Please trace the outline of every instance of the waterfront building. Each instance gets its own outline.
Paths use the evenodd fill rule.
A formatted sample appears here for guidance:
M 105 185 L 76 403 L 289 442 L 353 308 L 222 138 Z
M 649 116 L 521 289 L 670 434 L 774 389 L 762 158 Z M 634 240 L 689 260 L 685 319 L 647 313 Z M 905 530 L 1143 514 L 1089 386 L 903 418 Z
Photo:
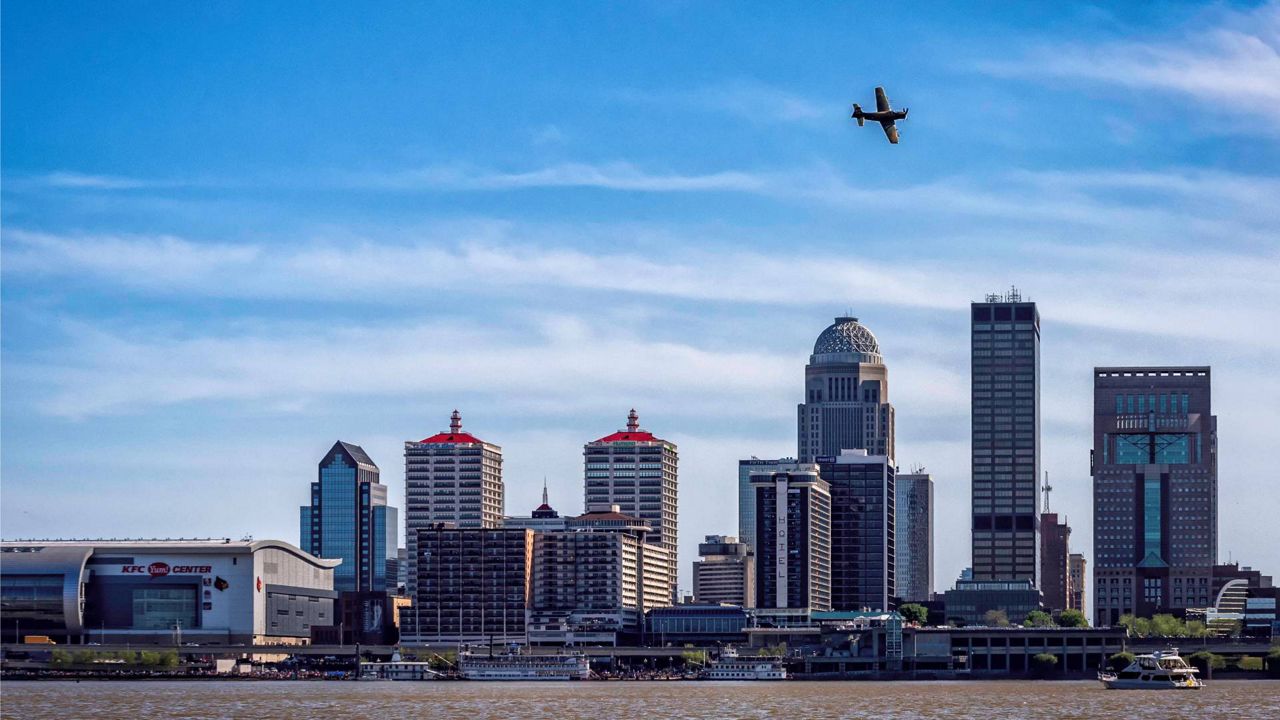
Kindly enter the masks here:
M 970 580 L 958 580 L 954 589 L 945 592 L 946 614 L 947 621 L 963 626 L 972 625 L 982 626 L 988 624 L 987 613 L 994 610 L 1004 612 L 1010 624 L 1020 626 L 1028 614 L 1041 608 L 1041 598 L 1039 590 L 1028 580 L 992 581 Z
M 317 481 L 311 483 L 310 503 L 300 507 L 300 547 L 314 556 L 342 560 L 334 573 L 334 589 L 339 592 L 395 592 L 396 551 L 398 544 L 398 521 L 396 509 L 387 505 L 387 486 L 380 483 L 380 470 L 360 446 L 339 441 L 320 460 Z
M 224 538 L 161 540 L 6 541 L 0 544 L 0 592 L 3 602 L 3 640 L 10 643 L 27 634 L 47 635 L 62 644 L 113 643 L 174 646 L 190 641 L 204 645 L 309 644 L 314 627 L 331 625 L 335 619 L 334 570 L 341 560 L 318 558 L 288 543 L 272 540 L 234 540 Z
M 1242 567 L 1237 563 L 1214 565 L 1212 582 L 1213 604 L 1205 613 L 1210 629 L 1221 635 L 1229 634 L 1238 630 L 1244 636 L 1270 638 L 1280 633 L 1280 626 L 1277 622 L 1277 591 L 1272 577 L 1247 566 Z
M 504 495 L 501 448 L 462 431 L 461 413 L 454 409 L 448 431 L 435 434 L 420 441 L 405 441 L 405 473 L 406 493 L 405 508 L 406 544 L 409 558 L 407 583 L 410 596 L 417 597 L 416 576 L 420 555 L 416 546 L 417 530 L 448 522 L 458 528 L 498 528 L 502 526 Z
M 1043 604 L 1046 610 L 1059 612 L 1071 607 L 1070 600 L 1072 589 L 1069 562 L 1070 555 L 1069 544 L 1071 529 L 1064 519 L 1060 521 L 1057 513 L 1045 512 L 1041 514 L 1041 559 L 1040 586 Z
M 693 563 L 694 596 L 698 603 L 725 604 L 751 607 L 754 602 L 754 558 L 746 544 L 732 536 L 708 535 L 699 546 L 699 560 Z
M 678 646 L 687 643 L 702 645 L 728 645 L 745 642 L 747 638 L 748 613 L 743 607 L 730 604 L 696 602 L 652 609 L 647 615 L 649 635 L 653 642 L 661 646 Z
M 1183 614 L 1189 608 L 1203 608 L 1211 605 L 1213 569 L 1217 558 L 1217 488 L 1216 419 L 1211 410 L 1211 373 L 1209 367 L 1099 367 L 1094 369 L 1094 441 L 1091 463 L 1094 499 L 1094 616 L 1097 626 L 1114 625 L 1125 613 L 1147 618 L 1157 613 Z
M 897 597 L 908 602 L 923 602 L 931 599 L 934 585 L 934 538 L 933 531 L 934 523 L 933 482 L 930 474 L 917 471 L 910 474 L 898 474 L 895 479 L 896 494 L 895 511 L 895 568 Z
M 527 529 L 456 527 L 448 523 L 438 523 L 417 531 L 417 583 L 407 628 L 402 621 L 401 636 L 409 643 L 450 643 L 484 641 L 505 642 L 523 642 L 526 630 L 526 613 L 529 606 L 534 532 Z
M 669 573 L 671 584 L 668 594 L 673 601 L 677 597 L 678 501 L 677 449 L 675 444 L 657 437 L 640 427 L 637 412 L 633 408 L 628 414 L 626 428 L 584 444 L 584 507 L 617 504 L 622 512 L 646 520 L 651 528 L 646 541 L 665 550 L 672 564 Z
M 971 394 L 972 564 L 974 579 L 981 581 L 1026 579 L 1039 586 L 1039 552 L 1038 479 L 1040 475 L 1040 374 L 1039 370 L 1040 320 L 1035 302 L 1024 301 L 1015 289 L 1004 295 L 993 294 L 971 305 Z
M 843 449 L 865 449 L 869 454 L 886 456 L 894 462 L 894 411 L 889 399 L 887 371 L 875 336 L 855 318 L 841 316 L 818 336 L 805 371 L 804 401 L 798 405 L 797 434 L 797 457 L 801 463 L 814 463 L 818 457 L 838 455 Z
M 738 516 L 739 524 L 738 537 L 754 552 L 756 518 L 755 520 L 755 492 L 751 482 L 751 473 L 763 471 L 780 464 L 790 464 L 796 462 L 794 458 L 776 459 L 762 459 L 753 457 L 746 460 L 739 460 L 738 467 Z
M 882 455 L 868 455 L 866 451 L 845 449 L 836 456 L 818 457 L 819 474 L 830 490 L 830 587 L 831 609 L 836 611 L 893 610 L 896 606 L 896 550 L 895 546 L 896 500 L 895 469 L 890 459 Z
M 798 463 L 778 466 L 752 475 L 752 484 L 756 491 L 756 537 L 760 540 L 756 554 L 755 607 L 765 609 L 792 609 L 807 612 L 811 610 L 823 611 L 831 609 L 831 497 L 829 484 L 819 476 L 819 466 L 812 464 Z
M 1088 617 L 1086 606 L 1087 574 L 1087 560 L 1081 553 L 1071 553 L 1069 557 L 1069 578 L 1070 588 L 1069 607 L 1079 611 Z
M 648 609 L 671 605 L 671 561 L 664 546 L 647 543 L 646 537 L 651 530 L 648 521 L 620 512 L 617 504 L 604 506 L 591 505 L 586 513 L 568 520 L 565 530 L 538 532 L 534 537 L 531 610 L 544 635 L 552 629 L 574 632 L 590 631 L 635 634 L 642 632 L 644 615 Z

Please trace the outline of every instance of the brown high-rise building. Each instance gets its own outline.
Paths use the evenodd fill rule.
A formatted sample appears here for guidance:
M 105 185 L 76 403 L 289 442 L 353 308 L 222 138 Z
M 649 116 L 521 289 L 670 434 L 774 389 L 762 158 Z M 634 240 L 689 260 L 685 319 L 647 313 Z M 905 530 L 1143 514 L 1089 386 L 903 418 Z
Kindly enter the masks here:
M 1069 581 L 1070 585 L 1069 600 L 1070 608 L 1079 611 L 1087 616 L 1085 599 L 1087 562 L 1084 556 L 1078 553 L 1072 553 L 1069 557 Z
M 1211 412 L 1210 367 L 1099 367 L 1094 369 L 1094 440 L 1091 463 L 1094 486 L 1094 625 L 1111 626 L 1127 613 L 1147 618 L 1156 613 L 1180 613 L 1189 608 L 1205 608 L 1213 604 L 1212 581 L 1217 549 L 1217 485 L 1216 418 Z
M 1042 603 L 1048 610 L 1060 612 L 1070 607 L 1069 541 L 1071 530 L 1064 520 L 1060 522 L 1057 513 L 1043 512 L 1040 519 L 1041 535 L 1041 581 Z

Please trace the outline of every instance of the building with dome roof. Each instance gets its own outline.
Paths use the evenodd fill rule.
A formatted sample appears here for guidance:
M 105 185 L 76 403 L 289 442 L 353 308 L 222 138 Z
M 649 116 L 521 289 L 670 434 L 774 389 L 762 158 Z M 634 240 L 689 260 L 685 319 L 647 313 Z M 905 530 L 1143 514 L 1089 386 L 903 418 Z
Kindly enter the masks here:
M 873 333 L 854 317 L 840 316 L 819 335 L 805 370 L 805 398 L 798 408 L 798 434 L 797 459 L 803 463 L 817 462 L 819 457 L 836 457 L 845 449 L 862 449 L 873 455 L 887 456 L 892 464 L 894 456 L 894 411 L 889 399 L 887 372 L 878 342 Z

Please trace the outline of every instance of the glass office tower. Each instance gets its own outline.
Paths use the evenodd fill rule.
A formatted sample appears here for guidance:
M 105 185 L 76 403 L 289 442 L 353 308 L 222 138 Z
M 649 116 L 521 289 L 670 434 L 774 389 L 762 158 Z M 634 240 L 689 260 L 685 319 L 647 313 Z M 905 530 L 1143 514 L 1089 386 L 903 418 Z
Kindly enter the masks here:
M 311 503 L 300 508 L 300 547 L 318 557 L 343 560 L 334 572 L 334 590 L 340 592 L 385 592 L 388 586 L 387 559 L 394 559 L 397 547 L 397 514 L 395 509 L 387 506 L 387 487 L 379 482 L 379 469 L 360 446 L 338 441 L 319 463 L 318 480 L 311 484 Z

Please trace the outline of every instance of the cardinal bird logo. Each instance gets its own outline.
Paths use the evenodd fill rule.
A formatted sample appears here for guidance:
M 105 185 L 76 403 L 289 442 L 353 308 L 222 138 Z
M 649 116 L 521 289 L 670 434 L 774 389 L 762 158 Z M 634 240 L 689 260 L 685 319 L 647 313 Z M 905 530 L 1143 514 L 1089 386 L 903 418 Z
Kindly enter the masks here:
M 214 579 L 213 585 L 217 590 L 221 591 L 225 591 L 229 587 L 229 583 L 224 579 L 219 576 Z

